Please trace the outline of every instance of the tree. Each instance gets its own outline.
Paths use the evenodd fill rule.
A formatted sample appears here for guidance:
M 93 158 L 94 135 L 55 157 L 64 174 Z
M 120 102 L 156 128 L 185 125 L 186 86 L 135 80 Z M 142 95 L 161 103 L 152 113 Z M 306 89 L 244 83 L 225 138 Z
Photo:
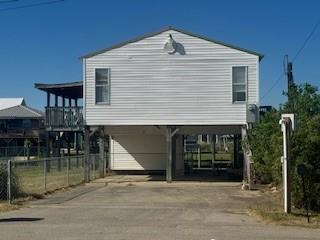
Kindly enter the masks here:
M 291 155 L 290 169 L 293 181 L 293 202 L 296 207 L 303 207 L 303 196 L 300 176 L 296 174 L 296 166 L 303 162 L 307 167 L 307 190 L 310 195 L 310 207 L 314 210 L 320 210 L 320 117 L 320 95 L 316 87 L 308 84 L 298 86 L 294 84 L 291 87 L 291 101 L 283 104 L 278 110 L 274 110 L 262 117 L 259 123 L 250 130 L 248 137 L 248 142 L 253 154 L 254 167 L 258 179 L 263 183 L 271 183 L 280 184 L 282 177 L 280 158 L 282 154 L 282 138 L 279 124 L 279 120 L 282 113 L 295 113 L 298 121 L 298 126 L 290 140 L 290 157 Z

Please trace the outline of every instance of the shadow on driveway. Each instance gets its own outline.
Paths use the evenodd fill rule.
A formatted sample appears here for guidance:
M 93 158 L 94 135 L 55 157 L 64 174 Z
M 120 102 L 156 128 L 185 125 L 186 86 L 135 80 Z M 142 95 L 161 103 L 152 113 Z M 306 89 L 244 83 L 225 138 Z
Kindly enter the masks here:
M 40 221 L 44 219 L 45 218 L 30 218 L 20 217 L 16 217 L 14 218 L 6 218 L 0 219 L 0 223 L 5 222 L 29 222 Z

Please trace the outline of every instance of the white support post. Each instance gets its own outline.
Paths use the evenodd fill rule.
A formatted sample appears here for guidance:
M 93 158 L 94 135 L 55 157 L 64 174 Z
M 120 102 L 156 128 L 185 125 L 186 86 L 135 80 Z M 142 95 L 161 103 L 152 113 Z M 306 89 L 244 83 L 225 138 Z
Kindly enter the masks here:
M 290 163 L 289 146 L 289 142 L 291 131 L 294 130 L 295 126 L 295 118 L 294 114 L 282 114 L 281 119 L 279 123 L 281 126 L 281 130 L 283 134 L 283 155 L 281 158 L 283 174 L 283 198 L 284 212 L 286 213 L 290 213 L 291 211 L 291 185 L 290 166 L 289 168 Z

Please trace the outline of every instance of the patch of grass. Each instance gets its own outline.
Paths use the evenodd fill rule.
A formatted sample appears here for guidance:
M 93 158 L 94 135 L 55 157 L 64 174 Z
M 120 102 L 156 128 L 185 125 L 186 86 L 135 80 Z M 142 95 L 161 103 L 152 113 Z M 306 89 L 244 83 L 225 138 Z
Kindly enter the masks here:
M 262 199 L 259 199 L 259 204 L 256 205 L 249 208 L 249 214 L 259 219 L 260 221 L 273 224 L 289 226 L 297 226 L 311 228 L 320 228 L 320 213 L 314 213 L 316 212 L 309 213 L 310 223 L 307 222 L 307 217 L 305 209 L 299 209 L 292 207 L 292 213 L 288 214 L 284 213 L 282 206 L 281 192 L 277 191 L 278 192 L 272 192 L 268 187 L 264 187 L 259 189 L 262 195 Z
M 20 188 L 23 193 L 32 195 L 33 194 L 41 194 L 45 193 L 44 184 L 44 177 L 43 170 L 36 167 L 29 167 L 24 169 L 25 168 L 16 169 L 15 172 L 19 179 Z M 65 169 L 58 171 L 55 169 L 51 169 L 51 171 L 47 173 L 46 180 L 46 192 L 53 191 L 60 188 L 67 187 L 67 173 Z M 79 184 L 83 182 L 83 168 L 73 168 L 75 169 L 70 169 L 69 174 L 69 185 L 74 185 Z
M 299 226 L 313 228 L 320 228 L 320 215 L 316 213 L 313 213 L 309 214 L 310 219 L 310 223 L 307 222 L 307 218 L 306 213 L 304 213 L 300 210 L 295 209 L 292 213 L 288 214 L 284 213 L 283 210 L 276 208 L 277 209 L 272 209 L 260 207 L 249 208 L 250 213 L 255 216 L 259 218 L 261 221 L 270 223 L 283 225 L 288 226 Z
M 20 207 L 20 205 L 16 205 L 10 204 L 4 202 L 0 202 L 0 213 L 2 212 L 6 212 L 19 209 Z

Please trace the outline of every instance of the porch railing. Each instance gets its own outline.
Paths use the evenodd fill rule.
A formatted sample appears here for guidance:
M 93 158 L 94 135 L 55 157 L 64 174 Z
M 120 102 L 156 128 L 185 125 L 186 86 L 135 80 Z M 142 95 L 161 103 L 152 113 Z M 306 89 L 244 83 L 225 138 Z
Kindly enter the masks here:
M 82 130 L 83 126 L 83 108 L 81 107 L 46 107 L 46 115 L 45 122 L 46 128 L 49 128 L 50 130 L 59 129 Z

